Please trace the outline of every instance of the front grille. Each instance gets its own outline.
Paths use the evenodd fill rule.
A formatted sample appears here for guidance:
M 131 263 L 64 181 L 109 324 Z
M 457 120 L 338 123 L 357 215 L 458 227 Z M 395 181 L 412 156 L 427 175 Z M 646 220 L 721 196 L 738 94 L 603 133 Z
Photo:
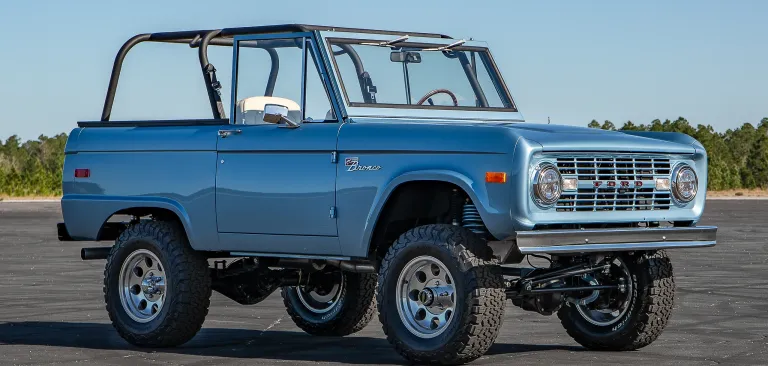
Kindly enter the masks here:
M 589 211 L 628 211 L 651 210 L 669 210 L 671 204 L 670 191 L 655 191 L 655 177 L 669 177 L 671 168 L 670 158 L 664 157 L 634 156 L 594 157 L 564 156 L 556 158 L 556 165 L 563 176 L 577 178 L 580 186 L 576 192 L 564 192 L 556 205 L 557 211 L 564 212 Z

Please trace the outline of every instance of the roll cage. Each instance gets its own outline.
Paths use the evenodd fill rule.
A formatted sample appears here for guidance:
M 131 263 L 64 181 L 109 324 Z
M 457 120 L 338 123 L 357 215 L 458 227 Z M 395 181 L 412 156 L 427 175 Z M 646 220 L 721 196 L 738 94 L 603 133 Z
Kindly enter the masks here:
M 309 25 L 292 24 L 278 25 L 231 28 L 212 30 L 200 30 L 139 34 L 126 41 L 116 55 L 102 112 L 100 122 L 80 122 L 81 126 L 91 126 L 102 125 L 110 119 L 123 62 L 128 52 L 137 44 L 145 42 L 187 44 L 192 48 L 198 48 L 198 54 L 200 66 L 213 116 L 213 120 L 194 120 L 201 123 L 224 123 L 227 119 L 221 98 L 220 91 L 221 85 L 216 74 L 216 68 L 208 61 L 208 45 L 223 46 L 235 46 L 235 36 L 270 34 L 293 33 L 308 33 L 317 45 L 319 31 L 325 31 L 374 34 L 383 35 L 400 35 L 406 33 L 417 37 L 450 39 L 451 37 L 440 34 L 416 32 L 402 32 Z M 265 49 L 269 54 L 272 64 L 266 90 L 266 95 L 271 95 L 279 68 L 279 61 L 274 49 L 261 45 L 256 41 L 241 41 L 237 44 L 246 47 L 256 47 Z M 111 122 L 112 126 L 122 122 Z

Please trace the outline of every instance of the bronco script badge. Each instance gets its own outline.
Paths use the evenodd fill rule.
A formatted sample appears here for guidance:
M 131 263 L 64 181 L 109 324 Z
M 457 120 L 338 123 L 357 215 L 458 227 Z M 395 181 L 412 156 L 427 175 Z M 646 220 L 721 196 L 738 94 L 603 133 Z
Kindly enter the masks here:
M 346 157 L 345 160 L 345 166 L 347 167 L 347 171 L 351 172 L 358 171 L 377 171 L 381 169 L 381 166 L 375 165 L 359 165 L 359 157 Z

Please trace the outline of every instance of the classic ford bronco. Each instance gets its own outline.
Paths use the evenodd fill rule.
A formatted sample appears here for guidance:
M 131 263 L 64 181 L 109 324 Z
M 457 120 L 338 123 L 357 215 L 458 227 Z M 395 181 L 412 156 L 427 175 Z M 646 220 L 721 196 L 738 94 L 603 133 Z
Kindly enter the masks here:
M 455 365 L 483 356 L 498 335 L 507 300 L 524 310 L 558 316 L 566 332 L 585 348 L 600 350 L 634 350 L 650 344 L 661 334 L 672 312 L 675 286 L 668 250 L 715 246 L 716 227 L 695 226 L 704 211 L 707 182 L 707 155 L 700 143 L 684 134 L 627 132 L 525 123 L 485 43 L 433 34 L 297 25 L 280 25 L 137 35 L 124 44 L 116 57 L 100 121 L 80 122 L 67 141 L 61 206 L 65 222 L 58 225 L 59 240 L 114 241 L 110 247 L 82 248 L 81 259 L 106 259 L 104 298 L 112 324 L 123 338 L 136 346 L 167 347 L 187 343 L 203 325 L 213 290 L 245 306 L 259 303 L 279 288 L 288 313 L 297 326 L 312 335 L 343 336 L 362 330 L 376 313 L 390 344 L 409 361 Z M 132 47 L 142 42 L 159 42 L 192 46 L 198 56 L 213 118 L 202 120 L 110 121 L 123 59 Z M 210 46 L 232 47 L 232 76 L 218 75 L 207 54 Z M 222 80 L 231 80 L 231 103 L 222 102 Z

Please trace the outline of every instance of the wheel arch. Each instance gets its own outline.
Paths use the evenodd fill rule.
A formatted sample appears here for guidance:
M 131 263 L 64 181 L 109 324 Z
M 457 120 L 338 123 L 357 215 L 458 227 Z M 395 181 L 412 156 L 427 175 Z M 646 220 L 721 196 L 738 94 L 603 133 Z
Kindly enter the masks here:
M 388 242 L 387 226 L 400 214 L 399 210 L 405 205 L 417 208 L 421 205 L 434 203 L 436 199 L 445 198 L 445 194 L 455 191 L 470 199 L 472 203 L 476 205 L 483 221 L 492 214 L 488 209 L 488 198 L 484 185 L 480 185 L 468 176 L 454 171 L 442 170 L 426 170 L 405 173 L 391 180 L 381 192 L 371 209 L 367 222 L 367 227 L 362 240 L 369 256 L 380 256 L 394 241 Z M 425 187 L 434 195 L 422 195 L 410 196 L 414 192 L 424 192 Z M 411 228 L 409 227 L 404 230 L 395 230 L 404 232 Z M 396 238 L 403 233 L 397 233 Z M 414 198 L 415 202 L 407 199 Z
M 162 197 L 133 197 L 127 198 L 98 196 L 100 197 L 65 196 L 62 200 L 62 211 L 69 234 L 74 238 L 80 240 L 110 240 L 115 234 L 111 219 L 116 216 L 127 215 L 140 217 L 151 216 L 168 221 L 176 221 L 182 226 L 191 246 L 195 249 L 195 237 L 189 216 L 183 206 L 177 201 Z

